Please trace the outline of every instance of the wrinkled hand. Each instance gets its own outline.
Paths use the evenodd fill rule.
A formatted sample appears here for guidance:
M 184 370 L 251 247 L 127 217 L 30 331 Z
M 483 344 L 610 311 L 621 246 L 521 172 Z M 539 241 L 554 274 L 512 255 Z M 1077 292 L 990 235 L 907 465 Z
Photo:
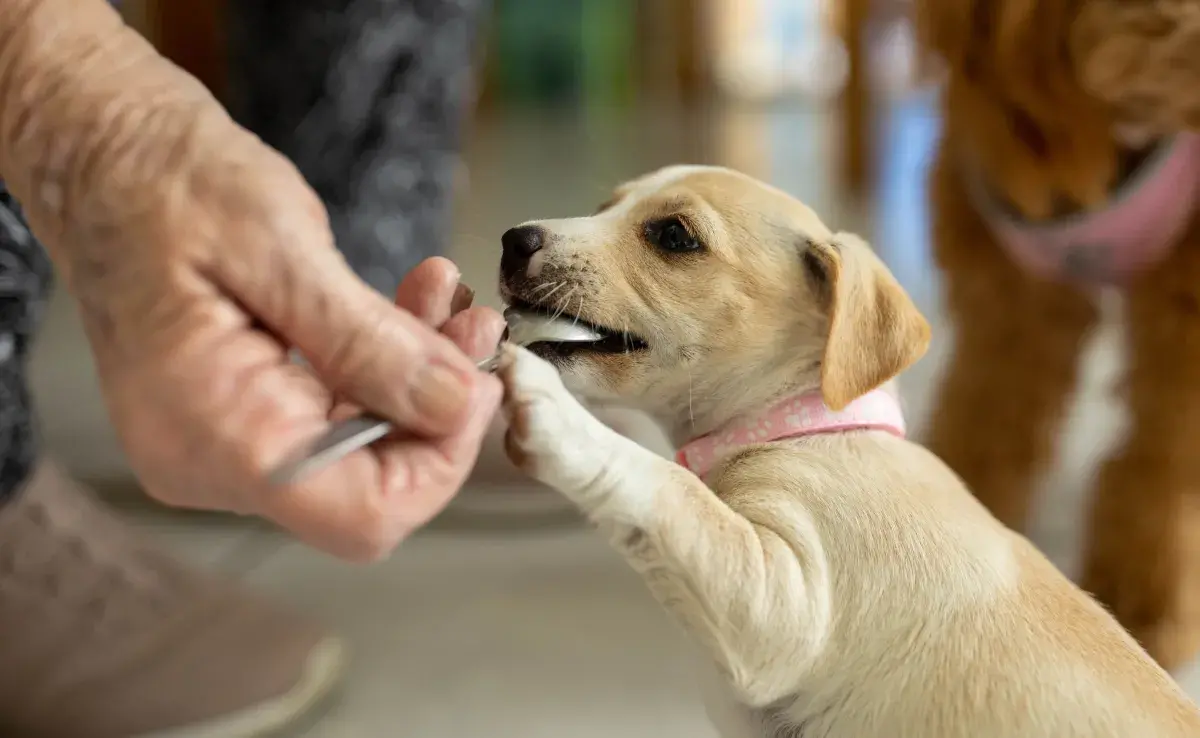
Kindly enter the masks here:
M 211 189 L 179 197 L 175 205 L 156 212 L 153 232 L 119 224 L 112 238 L 145 245 L 114 265 L 115 273 L 77 272 L 73 280 L 112 416 L 132 463 L 151 494 L 169 504 L 256 513 L 272 519 L 314 545 L 351 559 L 376 558 L 439 511 L 465 481 L 500 396 L 498 382 L 478 372 L 468 355 L 482 357 L 494 352 L 503 324 L 494 312 L 468 308 L 453 315 L 458 272 L 444 259 L 425 263 L 401 284 L 397 309 L 353 277 L 334 249 L 321 209 L 297 174 L 278 162 L 275 154 L 256 143 L 248 146 L 256 162 L 227 172 L 219 157 L 205 157 Z M 410 433 L 381 443 L 288 488 L 269 488 L 263 480 L 283 456 L 322 432 L 337 397 L 385 415 Z M 311 372 L 288 362 L 287 347 L 295 345 L 311 366 Z
M 322 210 L 298 174 L 265 147 L 247 141 L 245 164 L 206 151 L 196 166 L 203 171 L 205 186 L 154 206 L 150 218 L 116 222 L 106 247 L 115 251 L 123 241 L 128 255 L 106 269 L 82 268 L 73 279 L 111 413 L 134 467 L 152 495 L 172 505 L 230 510 L 267 516 L 316 546 L 355 560 L 378 557 L 441 509 L 464 482 L 500 396 L 498 382 L 478 372 L 469 356 L 483 357 L 495 350 L 503 322 L 494 312 L 467 308 L 453 315 L 458 273 L 445 259 L 425 263 L 401 284 L 398 309 L 357 280 L 336 253 Z M 269 488 L 263 480 L 283 456 L 322 433 L 335 400 L 342 398 L 384 415 L 409 432 L 365 450 L 289 488 Z M 311 372 L 288 362 L 288 346 L 295 346 L 313 368 Z
M 288 161 L 237 126 L 196 82 L 115 26 L 102 44 L 89 46 L 86 35 L 59 34 L 56 42 L 76 55 L 56 68 L 37 107 L 3 119 L 9 183 L 25 204 L 33 229 L 46 242 L 66 285 L 78 302 L 111 416 L 134 469 L 150 494 L 170 505 L 263 515 L 330 553 L 357 560 L 376 559 L 436 513 L 457 491 L 471 468 L 502 391 L 498 380 L 477 371 L 473 360 L 493 352 L 504 323 L 494 311 L 467 307 L 469 291 L 458 289 L 456 269 L 446 260 L 427 261 L 404 281 L 395 306 L 356 278 L 335 249 L 323 205 Z M 405 431 L 287 488 L 269 487 L 267 475 L 287 454 L 325 431 L 334 404 L 348 401 L 383 415 Z M 308 360 L 311 370 L 288 361 L 292 346 Z M 95 7 L 93 25 L 108 22 L 107 10 Z

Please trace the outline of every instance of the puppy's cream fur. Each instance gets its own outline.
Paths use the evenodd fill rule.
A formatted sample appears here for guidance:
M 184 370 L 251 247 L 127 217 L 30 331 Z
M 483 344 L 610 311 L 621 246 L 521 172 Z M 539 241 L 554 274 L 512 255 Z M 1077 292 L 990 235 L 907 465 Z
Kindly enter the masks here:
M 824 435 L 747 447 L 721 463 L 704 481 L 602 426 L 574 397 L 628 400 L 658 417 L 678 443 L 766 407 L 785 394 L 816 389 L 836 408 L 891 379 L 923 354 L 930 334 L 926 322 L 869 247 L 854 237 L 831 232 L 811 210 L 783 193 L 729 170 L 675 166 L 622 186 L 601 211 L 587 218 L 540 221 L 547 241 L 523 269 L 505 275 L 501 288 L 508 298 L 534 302 L 643 339 L 648 347 L 623 353 L 545 352 L 550 362 L 522 349 L 507 349 L 500 373 L 507 385 L 508 453 L 518 466 L 567 495 L 602 526 L 658 599 L 707 650 L 718 668 L 706 704 L 724 738 L 999 738 L 1192 737 L 1200 735 L 1200 712 L 1101 607 L 1057 572 L 1027 541 L 996 523 L 943 463 L 917 445 L 874 430 Z M 677 217 L 702 245 L 694 251 L 670 254 L 653 245 L 647 225 Z

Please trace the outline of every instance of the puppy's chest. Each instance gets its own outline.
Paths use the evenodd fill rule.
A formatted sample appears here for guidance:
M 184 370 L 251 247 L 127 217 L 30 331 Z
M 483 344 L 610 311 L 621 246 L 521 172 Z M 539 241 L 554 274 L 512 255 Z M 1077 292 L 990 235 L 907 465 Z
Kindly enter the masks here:
M 753 708 L 738 703 L 720 681 L 714 670 L 705 686 L 704 695 L 708 715 L 721 738 L 831 738 L 827 728 L 811 720 L 794 720 L 783 707 Z
M 806 717 L 794 715 L 793 710 L 781 706 L 756 709 L 734 704 L 731 699 L 724 699 L 724 715 L 718 705 L 708 702 L 709 715 L 722 738 L 839 738 L 844 734 L 839 731 L 838 721 L 831 719 L 831 712 L 825 711 Z M 798 704 L 805 701 L 802 695 L 787 701 Z
M 820 714 L 805 718 L 797 719 L 786 710 L 779 708 L 769 708 L 758 711 L 758 717 L 762 725 L 764 738 L 831 738 L 830 728 L 823 719 L 828 716 Z M 797 701 L 802 701 L 804 696 L 800 696 Z

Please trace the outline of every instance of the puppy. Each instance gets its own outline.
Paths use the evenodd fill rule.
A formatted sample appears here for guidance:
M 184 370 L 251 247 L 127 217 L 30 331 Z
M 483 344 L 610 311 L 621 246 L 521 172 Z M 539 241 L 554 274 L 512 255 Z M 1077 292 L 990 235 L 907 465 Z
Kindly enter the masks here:
M 504 233 L 500 288 L 507 302 L 575 317 L 599 329 L 606 338 L 589 345 L 543 344 L 503 351 L 500 373 L 506 385 L 507 453 L 520 468 L 563 493 L 601 526 L 659 600 L 711 656 L 717 668 L 705 701 L 724 738 L 1067 738 L 1200 736 L 1200 711 L 1102 608 L 1058 573 L 1025 539 L 999 525 L 940 460 L 905 439 L 898 405 L 882 386 L 925 353 L 929 325 L 867 244 L 852 236 L 831 232 L 810 209 L 779 191 L 727 169 L 673 166 L 623 186 L 591 217 L 531 222 Z M 682 449 L 674 464 L 605 428 L 571 394 L 584 398 L 630 402 L 656 416 Z

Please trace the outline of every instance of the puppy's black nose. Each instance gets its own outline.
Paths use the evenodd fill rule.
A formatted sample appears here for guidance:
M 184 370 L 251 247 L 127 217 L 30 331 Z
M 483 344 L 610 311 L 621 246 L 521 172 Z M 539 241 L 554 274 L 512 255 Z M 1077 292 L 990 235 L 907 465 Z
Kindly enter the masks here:
M 533 225 L 524 225 L 509 229 L 501 237 L 502 248 L 501 265 L 501 273 L 504 278 L 509 279 L 523 276 L 532 256 L 542 249 L 546 240 L 546 233 L 541 227 Z
M 501 240 L 504 256 L 519 259 L 529 259 L 544 246 L 544 232 L 540 227 L 533 225 L 524 225 L 509 229 L 502 235 Z

